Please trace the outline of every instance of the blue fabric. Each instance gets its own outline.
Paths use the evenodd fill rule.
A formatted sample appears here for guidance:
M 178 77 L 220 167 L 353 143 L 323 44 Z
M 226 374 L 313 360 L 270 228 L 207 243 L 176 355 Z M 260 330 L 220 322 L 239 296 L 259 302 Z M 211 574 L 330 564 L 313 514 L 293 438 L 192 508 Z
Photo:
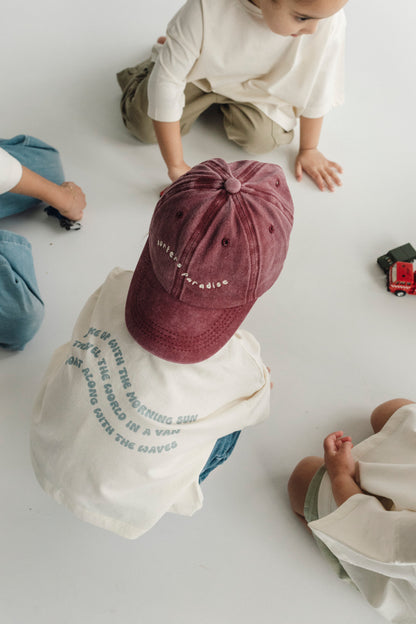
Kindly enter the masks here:
M 45 178 L 59 185 L 65 181 L 64 174 L 59 154 L 57 150 L 40 140 L 31 136 L 19 135 L 11 139 L 0 139 L 0 146 L 12 156 L 16 158 L 23 166 L 31 170 Z M 9 192 L 0 195 L 0 218 L 6 217 L 41 205 L 42 201 L 29 197 Z
M 30 243 L 24 237 L 4 230 L 0 230 L 0 347 L 12 350 L 21 350 L 34 335 L 40 327 L 44 314 L 44 306 L 40 296 L 36 280 Z
M 199 483 L 205 480 L 210 473 L 218 466 L 227 460 L 233 451 L 241 432 L 242 431 L 237 431 L 218 439 L 199 477 Z

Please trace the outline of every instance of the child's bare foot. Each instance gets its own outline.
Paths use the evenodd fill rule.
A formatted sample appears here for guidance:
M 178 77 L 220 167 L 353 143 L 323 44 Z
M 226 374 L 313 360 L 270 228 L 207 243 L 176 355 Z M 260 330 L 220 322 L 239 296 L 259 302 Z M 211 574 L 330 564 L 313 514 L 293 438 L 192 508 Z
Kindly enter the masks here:
M 164 44 L 166 40 L 166 36 L 161 36 L 157 39 L 157 43 L 162 44 Z

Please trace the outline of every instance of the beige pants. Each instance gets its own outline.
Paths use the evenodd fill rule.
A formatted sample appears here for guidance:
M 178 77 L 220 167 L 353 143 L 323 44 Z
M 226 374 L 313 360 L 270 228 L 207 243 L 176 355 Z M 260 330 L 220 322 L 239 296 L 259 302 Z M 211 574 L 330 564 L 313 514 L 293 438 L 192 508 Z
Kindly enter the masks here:
M 181 135 L 186 134 L 196 119 L 213 104 L 219 105 L 223 118 L 224 127 L 227 137 L 252 154 L 266 153 L 278 146 L 290 143 L 293 138 L 293 130 L 288 132 L 283 129 L 252 104 L 248 103 L 240 103 L 213 92 L 205 92 L 189 82 L 185 89 L 185 105 L 180 123 Z M 136 66 L 117 73 L 117 79 L 123 92 L 121 102 L 121 110 L 124 123 L 128 129 L 136 138 L 145 143 L 157 143 L 152 121 L 147 114 L 148 106 L 147 87 L 149 78 L 154 64 L 148 60 Z

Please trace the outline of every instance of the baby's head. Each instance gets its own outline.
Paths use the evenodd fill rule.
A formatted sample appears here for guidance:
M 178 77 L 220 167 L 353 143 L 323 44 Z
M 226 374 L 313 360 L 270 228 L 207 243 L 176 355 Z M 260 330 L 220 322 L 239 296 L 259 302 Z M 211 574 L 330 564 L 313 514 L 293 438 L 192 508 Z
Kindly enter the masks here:
M 252 0 L 250 1 L 261 9 L 265 22 L 272 32 L 284 36 L 289 36 L 296 37 L 300 35 L 314 33 L 320 20 L 327 18 L 338 12 L 347 2 L 347 0 Z
M 157 205 L 149 228 L 149 237 L 133 275 L 126 303 L 126 323 L 131 336 L 146 350 L 163 359 L 179 363 L 193 363 L 203 361 L 221 349 L 233 335 L 257 299 L 271 287 L 281 272 L 288 248 L 289 237 L 293 222 L 293 204 L 283 171 L 279 166 L 255 161 L 240 161 L 228 164 L 220 159 L 213 159 L 196 166 L 169 187 Z

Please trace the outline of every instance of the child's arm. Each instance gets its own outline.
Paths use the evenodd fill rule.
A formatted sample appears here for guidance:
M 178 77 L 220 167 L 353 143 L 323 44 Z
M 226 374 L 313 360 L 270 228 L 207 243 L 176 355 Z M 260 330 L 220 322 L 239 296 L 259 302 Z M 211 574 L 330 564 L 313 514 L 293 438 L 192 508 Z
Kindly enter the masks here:
M 351 453 L 352 445 L 350 436 L 343 436 L 343 431 L 338 431 L 327 436 L 324 441 L 324 449 L 325 453 L 324 457 L 325 463 L 331 483 L 333 494 L 335 501 L 338 506 L 342 505 L 347 499 L 354 495 L 363 492 L 355 481 L 356 465 Z
M 154 128 L 162 156 L 167 166 L 169 176 L 173 183 L 183 174 L 190 170 L 190 167 L 184 162 L 182 142 L 180 131 L 180 122 L 163 122 L 153 120 Z
M 184 4 L 167 26 L 167 36 L 159 37 L 157 43 L 162 44 L 148 83 L 148 115 L 152 119 L 162 156 L 167 166 L 170 179 L 174 181 L 190 169 L 183 157 L 182 141 L 180 131 L 180 122 L 185 102 L 185 97 L 184 93 L 188 76 L 196 61 L 200 57 L 203 41 L 203 20 L 202 7 L 200 1 L 191 1 Z
M 300 117 L 300 139 L 299 152 L 296 159 L 296 177 L 299 182 L 302 178 L 303 171 L 311 177 L 322 192 L 327 187 L 330 191 L 334 191 L 334 183 L 340 187 L 341 181 L 337 174 L 343 171 L 341 166 L 333 161 L 329 161 L 317 148 L 319 141 L 323 120 L 323 117 L 319 118 L 312 118 Z
M 165 63 L 161 64 L 159 56 L 159 63 L 156 63 L 149 80 L 148 88 L 149 106 L 148 113 L 151 118 L 162 157 L 167 167 L 169 177 L 173 183 L 182 175 L 187 172 L 190 168 L 184 160 L 183 149 L 180 126 L 180 120 L 185 100 L 184 92 L 186 84 L 186 76 L 188 68 L 179 67 L 179 78 L 170 81 L 166 74 Z M 164 37 L 160 37 L 157 42 L 163 44 L 161 55 L 172 44 Z M 168 54 L 168 59 L 174 58 L 175 54 Z
M 17 185 L 10 189 L 11 192 L 28 196 L 41 200 L 57 209 L 61 214 L 69 219 L 76 221 L 82 219 L 84 209 L 86 205 L 85 196 L 81 188 L 72 182 L 65 182 L 60 186 L 46 179 L 25 167 L 22 167 L 22 176 Z
M 190 169 L 183 159 L 183 149 L 179 122 L 160 122 L 153 119 L 153 124 L 162 156 L 168 168 L 168 175 L 173 182 Z M 162 36 L 157 39 L 158 44 L 164 44 L 166 40 L 166 36 Z

